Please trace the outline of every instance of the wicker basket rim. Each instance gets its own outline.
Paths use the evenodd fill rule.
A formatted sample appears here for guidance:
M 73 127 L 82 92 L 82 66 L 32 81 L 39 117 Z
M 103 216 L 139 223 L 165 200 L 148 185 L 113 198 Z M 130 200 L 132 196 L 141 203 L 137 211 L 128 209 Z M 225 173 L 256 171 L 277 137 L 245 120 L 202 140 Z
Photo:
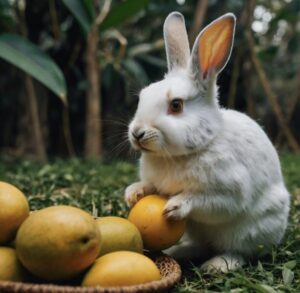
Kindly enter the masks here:
M 160 255 L 153 258 L 159 269 L 162 275 L 162 279 L 158 281 L 154 281 L 143 284 L 137 285 L 117 287 L 103 287 L 99 286 L 95 287 L 85 287 L 65 285 L 47 284 L 23 283 L 19 282 L 5 281 L 0 281 L 0 292 L 6 293 L 11 292 L 11 293 L 15 292 L 34 293 L 40 292 L 47 293 L 105 293 L 126 293 L 149 292 L 156 292 L 166 290 L 171 287 L 180 280 L 181 276 L 181 270 L 180 266 L 174 259 L 169 256 L 165 255 Z

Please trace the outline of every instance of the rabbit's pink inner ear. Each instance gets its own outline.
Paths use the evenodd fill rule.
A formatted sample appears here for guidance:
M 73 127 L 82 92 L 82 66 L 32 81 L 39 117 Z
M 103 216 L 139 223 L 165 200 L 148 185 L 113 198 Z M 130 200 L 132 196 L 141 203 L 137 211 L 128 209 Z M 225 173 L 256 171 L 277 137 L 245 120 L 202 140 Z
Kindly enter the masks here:
M 205 29 L 202 33 L 199 39 L 198 53 L 200 66 L 204 79 L 210 71 L 214 71 L 217 73 L 225 66 L 230 55 L 234 31 L 235 19 L 231 16 L 224 16 L 214 22 Z

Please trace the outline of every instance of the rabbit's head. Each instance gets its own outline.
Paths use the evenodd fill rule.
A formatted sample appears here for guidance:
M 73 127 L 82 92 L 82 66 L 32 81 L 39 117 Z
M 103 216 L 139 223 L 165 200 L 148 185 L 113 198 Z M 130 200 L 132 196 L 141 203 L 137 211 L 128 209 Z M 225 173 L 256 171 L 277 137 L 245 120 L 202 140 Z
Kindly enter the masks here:
M 222 124 L 222 117 L 218 105 L 216 79 L 219 72 L 224 68 L 231 54 L 235 25 L 235 16 L 230 13 L 224 15 L 214 21 L 202 30 L 196 39 L 191 54 L 183 16 L 177 12 L 173 12 L 166 19 L 164 25 L 164 37 L 167 56 L 168 72 L 163 80 L 151 84 L 142 90 L 139 97 L 139 103 L 135 116 L 129 126 L 129 140 L 134 148 L 150 154 L 168 156 L 184 155 L 202 150 L 207 147 L 221 130 Z

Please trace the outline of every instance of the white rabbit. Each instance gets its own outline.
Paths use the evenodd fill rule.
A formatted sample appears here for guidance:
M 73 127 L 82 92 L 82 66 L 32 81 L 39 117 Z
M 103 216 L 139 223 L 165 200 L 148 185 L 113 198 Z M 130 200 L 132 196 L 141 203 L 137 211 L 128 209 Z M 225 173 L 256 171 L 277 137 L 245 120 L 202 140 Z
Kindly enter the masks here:
M 140 197 L 153 193 L 163 194 L 170 196 L 165 208 L 166 217 L 174 220 L 187 218 L 186 231 L 180 244 L 170 248 L 167 252 L 178 258 L 202 257 L 213 256 L 202 265 L 202 269 L 225 271 L 240 267 L 248 258 L 257 256 L 260 249 L 267 251 L 274 245 L 278 244 L 282 238 L 286 229 L 289 210 L 289 194 L 284 183 L 278 156 L 271 142 L 258 124 L 246 115 L 232 110 L 223 109 L 219 107 L 216 81 L 217 75 L 225 66 L 231 53 L 235 26 L 235 15 L 228 13 L 214 21 L 200 32 L 190 53 L 187 35 L 183 16 L 177 12 L 173 12 L 167 18 L 164 25 L 164 35 L 168 65 L 168 72 L 163 80 L 149 85 L 141 91 L 137 111 L 129 127 L 129 139 L 133 147 L 142 152 L 140 162 L 140 181 L 129 186 L 125 192 L 125 199 L 129 205 L 133 205 Z

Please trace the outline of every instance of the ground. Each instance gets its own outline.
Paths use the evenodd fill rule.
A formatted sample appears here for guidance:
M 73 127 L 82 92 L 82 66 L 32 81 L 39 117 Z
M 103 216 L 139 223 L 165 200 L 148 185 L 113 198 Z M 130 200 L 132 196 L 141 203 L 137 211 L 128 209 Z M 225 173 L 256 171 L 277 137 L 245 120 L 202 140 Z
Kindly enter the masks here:
M 114 162 L 100 164 L 99 162 L 89 162 L 77 159 L 64 161 L 56 160 L 47 164 L 35 163 L 27 161 L 12 162 L 2 158 L 0 162 L 0 180 L 10 182 L 22 189 L 27 196 L 32 210 L 56 204 L 66 204 L 80 207 L 96 215 L 110 215 L 127 216 L 128 210 L 123 200 L 124 188 L 138 178 L 135 164 L 124 162 Z M 183 266 L 183 277 L 181 283 L 170 291 L 175 293 L 184 292 L 259 292 L 263 293 L 280 292 L 300 292 L 300 208 L 300 155 L 282 154 L 281 159 L 283 171 L 288 188 L 292 194 L 292 204 L 289 225 L 284 241 L 279 247 L 273 249 L 272 253 L 256 262 L 247 264 L 244 268 L 234 273 L 211 275 L 202 274 L 195 263 L 188 263 Z

